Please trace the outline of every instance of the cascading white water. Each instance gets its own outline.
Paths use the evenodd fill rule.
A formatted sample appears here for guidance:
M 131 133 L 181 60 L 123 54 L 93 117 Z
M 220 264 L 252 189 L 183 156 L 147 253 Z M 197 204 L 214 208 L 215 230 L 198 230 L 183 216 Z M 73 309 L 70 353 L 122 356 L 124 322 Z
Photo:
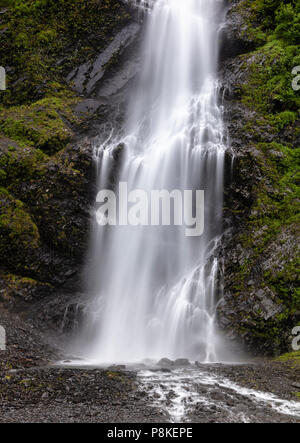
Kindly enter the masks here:
M 127 226 L 95 227 L 93 235 L 91 280 L 90 285 L 93 299 L 88 320 L 90 332 L 85 354 L 91 360 L 98 362 L 140 361 L 147 358 L 175 358 L 184 357 L 209 362 L 219 360 L 222 346 L 215 322 L 216 303 L 222 292 L 218 260 L 215 253 L 222 229 L 223 183 L 224 157 L 226 146 L 216 75 L 218 58 L 218 29 L 222 0 L 156 0 L 147 19 L 147 26 L 142 55 L 142 71 L 128 107 L 128 119 L 123 136 L 114 135 L 95 150 L 98 167 L 98 189 L 110 188 L 113 174 L 115 182 L 128 182 L 128 190 L 205 190 L 205 231 L 201 237 L 185 237 L 185 227 L 175 226 Z M 124 147 L 121 154 L 121 163 L 116 180 L 115 148 L 122 143 Z

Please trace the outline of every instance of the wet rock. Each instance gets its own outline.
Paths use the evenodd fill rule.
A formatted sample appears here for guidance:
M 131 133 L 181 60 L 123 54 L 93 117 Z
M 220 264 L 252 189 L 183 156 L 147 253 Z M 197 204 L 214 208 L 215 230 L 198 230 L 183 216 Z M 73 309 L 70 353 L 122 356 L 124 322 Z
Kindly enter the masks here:
M 222 60 L 231 57 L 236 57 L 236 56 L 250 51 L 254 49 L 257 43 L 253 37 L 247 33 L 247 28 L 246 21 L 249 14 L 249 10 L 245 8 L 239 8 L 239 5 L 243 2 L 240 0 L 233 0 L 227 5 L 226 18 L 225 24 L 221 30 L 219 37 L 221 45 L 220 52 Z
M 108 422 L 112 421 L 121 422 L 144 422 L 165 421 L 166 418 L 163 413 L 153 406 L 150 398 L 138 389 L 135 373 L 131 372 L 117 373 L 113 376 L 105 370 L 60 369 L 54 368 L 39 368 L 28 370 L 28 388 L 24 383 L 27 371 L 23 369 L 16 374 L 12 374 L 9 386 L 0 378 L 0 391 L 5 394 L 5 399 L 0 406 L 0 422 Z M 101 390 L 95 389 L 95 386 L 101 386 Z M 47 389 L 51 384 L 51 394 Z
M 191 365 L 190 361 L 189 360 L 184 358 L 179 358 L 181 359 L 176 359 L 174 363 L 174 366 L 177 367 L 186 367 Z
M 108 372 L 109 371 L 117 371 L 115 372 L 126 370 L 126 365 L 113 365 L 111 366 L 110 366 L 106 368 Z
M 275 298 L 274 294 L 267 288 L 266 290 L 262 290 L 262 289 L 257 292 L 256 295 L 260 300 L 260 305 L 259 305 L 262 311 L 261 315 L 263 316 L 264 320 L 268 320 L 272 318 L 281 313 L 283 309 L 281 305 L 277 303 L 277 304 L 273 301 Z
M 113 157 L 116 162 L 118 162 L 121 160 L 123 153 L 124 155 L 124 150 L 126 147 L 127 146 L 123 143 L 121 143 L 113 149 L 112 154 Z
M 250 11 L 243 2 L 236 0 L 228 2 L 226 36 L 223 44 L 222 63 L 220 74 L 223 83 L 225 119 L 230 137 L 232 153 L 226 156 L 225 203 L 225 232 L 219 257 L 224 259 L 225 286 L 223 299 L 218 306 L 218 317 L 220 326 L 229 340 L 238 342 L 250 352 L 254 354 L 276 355 L 288 351 L 291 341 L 289 337 L 292 327 L 296 323 L 289 305 L 289 300 L 294 297 L 296 284 L 294 268 L 291 264 L 295 262 L 297 254 L 295 246 L 296 227 L 283 224 L 277 229 L 273 229 L 271 219 L 273 219 L 272 209 L 267 209 L 263 203 L 259 208 L 258 201 L 273 201 L 274 207 L 277 201 L 285 199 L 285 193 L 277 190 L 277 185 L 272 180 L 272 174 L 277 175 L 277 168 L 267 164 L 269 156 L 275 163 L 280 164 L 281 154 L 280 149 L 274 149 L 277 143 L 294 146 L 297 142 L 292 126 L 284 131 L 277 131 L 251 103 L 245 104 L 245 91 L 250 83 L 253 70 L 266 63 L 266 55 L 263 49 L 263 44 L 251 29 L 249 18 Z M 290 279 L 283 289 L 281 277 L 288 274 Z M 270 146 L 270 152 L 266 153 L 261 149 L 262 145 Z M 250 52 L 262 46 L 261 50 Z M 260 223 L 264 218 L 266 223 Z
M 222 391 L 215 391 L 210 394 L 210 396 L 211 398 L 220 402 L 226 402 L 226 397 Z
M 75 69 L 67 76 L 66 81 L 71 84 L 78 93 L 88 96 L 95 92 L 100 82 L 112 63 L 115 63 L 115 58 L 120 58 L 123 53 L 133 44 L 139 33 L 141 27 L 136 23 L 131 23 L 123 28 L 115 37 L 112 42 L 108 45 L 104 51 L 102 51 L 94 61 L 87 62 Z M 121 87 L 121 86 L 115 88 L 115 92 Z M 131 76 L 127 74 L 129 79 Z
M 90 98 L 88 99 L 82 100 L 75 108 L 74 110 L 75 114 L 80 115 L 78 116 L 86 115 L 84 116 L 92 115 L 96 114 L 99 109 L 103 103 L 103 101 Z
M 160 360 L 157 364 L 157 366 L 159 366 L 163 368 L 172 368 L 170 367 L 174 366 L 174 361 L 171 360 L 166 358 L 164 358 Z

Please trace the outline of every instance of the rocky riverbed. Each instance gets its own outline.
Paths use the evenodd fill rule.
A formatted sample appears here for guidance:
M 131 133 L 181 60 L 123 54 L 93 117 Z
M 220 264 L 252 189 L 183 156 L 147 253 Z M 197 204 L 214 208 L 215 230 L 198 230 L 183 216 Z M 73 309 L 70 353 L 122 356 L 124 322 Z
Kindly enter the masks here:
M 200 422 L 204 423 L 225 422 L 283 422 L 294 423 L 300 421 L 300 404 L 299 400 L 300 380 L 300 372 L 297 358 L 292 361 L 261 360 L 243 364 L 213 365 L 190 364 L 183 360 L 176 364 L 165 361 L 137 366 L 100 368 L 72 367 L 69 360 L 64 363 L 70 367 L 52 365 L 58 360 L 62 358 L 63 352 L 49 344 L 54 341 L 42 335 L 20 316 L 6 312 L 1 309 L 1 322 L 7 333 L 7 351 L 0 351 L 0 422 L 80 422 L 137 423 Z

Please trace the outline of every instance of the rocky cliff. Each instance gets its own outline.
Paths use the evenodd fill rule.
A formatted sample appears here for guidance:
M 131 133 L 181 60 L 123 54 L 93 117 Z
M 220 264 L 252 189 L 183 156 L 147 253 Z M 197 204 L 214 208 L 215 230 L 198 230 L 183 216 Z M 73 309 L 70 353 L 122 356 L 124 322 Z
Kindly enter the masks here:
M 142 18 L 125 3 L 115 0 L 49 0 L 39 1 L 25 0 L 14 2 L 0 10 L 0 31 L 1 35 L 0 64 L 6 67 L 8 90 L 0 92 L 0 299 L 6 306 L 35 313 L 36 317 L 57 327 L 61 325 L 66 303 L 77 303 L 75 293 L 80 291 L 81 273 L 88 241 L 89 217 L 93 195 L 92 145 L 97 134 L 109 132 L 111 124 L 121 125 L 126 109 L 124 104 L 139 68 L 138 47 Z M 221 253 L 224 258 L 225 296 L 219 310 L 219 323 L 229 338 L 240 341 L 252 351 L 267 354 L 279 353 L 289 348 L 291 330 L 299 321 L 300 300 L 297 291 L 297 239 L 298 234 L 297 155 L 299 143 L 299 92 L 292 90 L 292 69 L 300 64 L 299 51 L 299 6 L 293 1 L 283 3 L 276 0 L 227 1 L 226 25 L 221 34 L 221 54 L 220 75 L 224 99 L 225 118 L 230 138 L 230 149 L 227 156 L 225 198 L 225 236 Z
M 225 263 L 225 297 L 219 311 L 220 323 L 232 338 L 238 338 L 254 353 L 280 353 L 292 344 L 291 331 L 299 322 L 300 299 L 297 284 L 297 266 L 299 262 L 299 189 L 296 184 L 299 177 L 299 110 L 300 98 L 299 91 L 292 90 L 293 68 L 300 65 L 299 44 L 299 3 L 293 2 L 244 0 L 228 2 L 227 23 L 224 33 L 221 70 L 225 99 L 225 116 L 228 127 L 232 152 L 228 154 L 225 197 L 226 237 L 222 253 Z
M 137 38 L 139 26 L 133 19 L 134 12 L 118 0 L 91 0 L 85 3 L 79 0 L 45 1 L 28 1 L 2 2 L 0 13 L 0 29 L 1 37 L 0 60 L 7 73 L 7 91 L 1 91 L 0 117 L 0 297 L 6 306 L 31 311 L 33 301 L 42 302 L 39 306 L 41 320 L 45 317 L 57 326 L 63 317 L 65 299 L 80 290 L 81 274 L 87 248 L 93 185 L 92 139 L 102 125 L 111 120 L 114 106 L 113 101 L 108 98 L 109 94 L 98 95 L 98 89 L 110 78 L 115 81 L 111 86 L 114 94 L 124 86 L 124 69 L 122 79 L 118 78 L 120 66 L 126 61 L 126 52 Z M 135 71 L 135 63 L 128 67 L 128 79 Z M 121 98 L 115 106 L 120 107 Z M 46 313 L 50 303 L 50 314 Z

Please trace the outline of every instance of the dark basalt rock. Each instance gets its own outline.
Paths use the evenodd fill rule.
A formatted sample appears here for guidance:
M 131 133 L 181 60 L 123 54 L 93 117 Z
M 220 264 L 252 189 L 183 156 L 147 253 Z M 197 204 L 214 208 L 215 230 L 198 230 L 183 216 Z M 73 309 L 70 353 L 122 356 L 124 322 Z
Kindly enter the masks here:
M 168 369 L 174 366 L 174 361 L 171 360 L 167 358 L 164 358 L 160 360 L 157 364 L 157 366 L 161 367 L 162 368 L 166 368 Z
M 140 30 L 140 25 L 136 23 L 130 23 L 118 33 L 110 44 L 93 61 L 89 61 L 74 69 L 66 78 L 67 82 L 71 84 L 78 93 L 88 96 L 96 94 L 98 97 L 105 94 L 97 93 L 101 82 L 104 78 L 106 73 L 115 65 L 119 65 L 118 60 L 136 43 Z M 107 95 L 111 95 L 121 89 L 137 72 L 137 65 L 127 60 L 126 67 L 121 69 L 122 75 L 118 71 L 118 75 L 112 80 L 114 85 L 109 87 L 112 89 L 104 95 Z
M 186 367 L 191 365 L 191 364 L 189 360 L 184 358 L 180 358 L 175 360 L 174 365 L 176 367 Z
M 55 161 L 51 159 L 43 164 L 43 174 L 37 176 L 35 181 L 26 181 L 26 175 L 23 181 L 19 181 L 18 186 L 15 190 L 24 207 L 25 220 L 30 220 L 29 211 L 33 225 L 32 232 L 36 232 L 36 240 L 24 245 L 24 249 L 16 256 L 17 234 L 12 231 L 10 235 L 12 239 L 16 238 L 10 250 L 5 249 L 5 261 L 1 260 L 1 266 L 3 270 L 0 282 L 1 300 L 10 301 L 12 307 L 15 303 L 19 308 L 25 302 L 33 301 L 55 293 L 55 287 L 66 285 L 68 281 L 78 278 L 87 244 L 90 217 L 89 208 L 92 199 L 90 183 L 93 174 L 92 165 L 92 145 L 83 139 L 80 143 L 68 146 Z M 2 241 L 2 248 L 5 246 Z
M 235 57 L 238 55 L 249 52 L 256 47 L 256 41 L 250 37 L 247 32 L 247 26 L 245 22 L 245 15 L 250 13 L 245 10 L 238 7 L 243 2 L 240 0 L 234 0 L 232 1 L 227 1 L 226 21 L 219 34 L 220 44 L 220 50 L 221 60 L 223 61 L 228 58 Z

